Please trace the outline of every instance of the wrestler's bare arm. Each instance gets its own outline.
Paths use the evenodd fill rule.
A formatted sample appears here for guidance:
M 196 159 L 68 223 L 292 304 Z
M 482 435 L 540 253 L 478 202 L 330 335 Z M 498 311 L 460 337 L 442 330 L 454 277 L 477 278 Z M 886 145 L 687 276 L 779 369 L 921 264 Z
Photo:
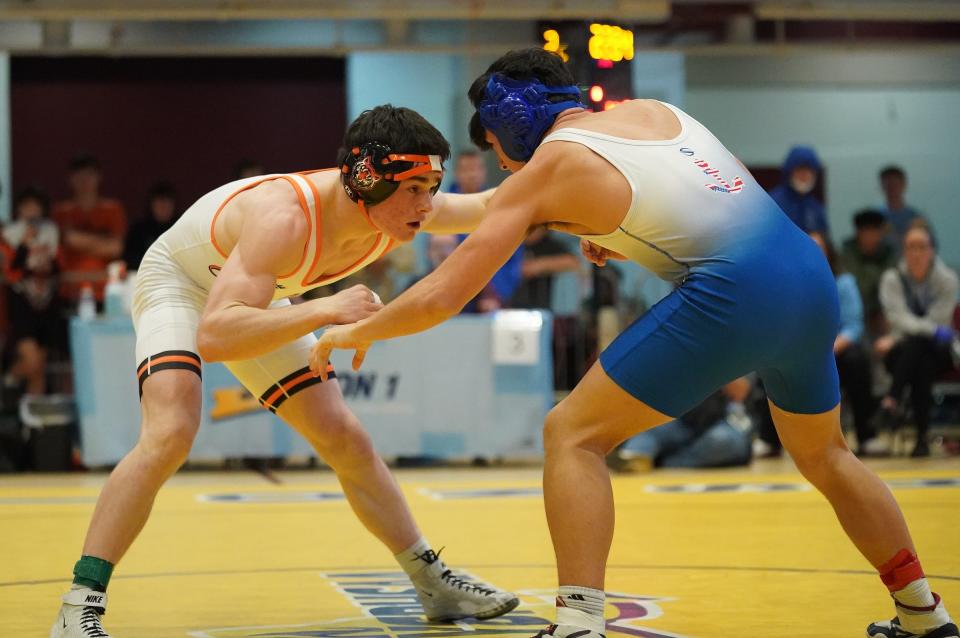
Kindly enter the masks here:
M 496 189 L 490 189 L 481 192 L 469 194 L 439 193 L 434 197 L 433 204 L 434 210 L 429 219 L 425 222 L 423 230 L 432 234 L 456 234 L 473 232 L 479 225 L 487 209 L 488 204 Z
M 495 273 L 507 260 L 525 238 L 530 227 L 550 221 L 557 200 L 554 196 L 545 194 L 546 189 L 535 186 L 553 182 L 554 166 L 549 160 L 529 165 L 503 182 L 490 200 L 489 210 L 476 230 L 434 271 L 390 303 L 380 312 L 351 327 L 351 333 L 369 342 L 423 331 L 459 312 L 468 301 L 477 295 Z M 349 347 L 336 343 L 335 347 Z M 331 335 L 340 332 L 334 328 Z
M 333 327 L 324 332 L 311 353 L 310 366 L 315 374 L 325 378 L 330 353 L 334 348 L 355 349 L 353 367 L 358 370 L 372 342 L 420 332 L 444 321 L 455 314 L 480 291 L 522 242 L 531 226 L 556 222 L 571 226 L 589 226 L 588 221 L 599 218 L 603 224 L 618 224 L 630 202 L 630 185 L 609 181 L 611 167 L 595 156 L 569 161 L 569 149 L 561 149 L 559 144 L 552 144 L 537 153 L 533 160 L 520 171 L 503 182 L 491 199 L 488 212 L 479 226 L 440 266 L 377 313 L 353 325 Z
M 280 187 L 264 191 L 268 196 L 248 199 L 240 204 L 246 208 L 240 236 L 213 285 L 199 326 L 197 340 L 199 353 L 206 361 L 240 360 L 253 358 L 276 349 L 284 344 L 325 325 L 361 319 L 380 307 L 366 288 L 357 287 L 336 295 L 280 308 L 266 309 L 274 297 L 277 275 L 295 270 L 309 236 L 308 226 L 291 187 L 288 198 Z

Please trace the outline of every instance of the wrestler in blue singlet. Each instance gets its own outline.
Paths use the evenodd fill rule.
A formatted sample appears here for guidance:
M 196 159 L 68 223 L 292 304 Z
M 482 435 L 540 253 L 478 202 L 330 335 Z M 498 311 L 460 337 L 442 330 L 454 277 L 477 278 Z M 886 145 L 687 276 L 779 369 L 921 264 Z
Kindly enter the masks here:
M 542 143 L 573 142 L 587 146 L 621 172 L 632 188 L 632 204 L 617 230 L 609 234 L 583 236 L 590 241 L 624 255 L 677 286 L 674 291 L 626 329 L 600 356 L 602 367 L 613 380 L 635 397 L 666 415 L 681 415 L 725 382 L 753 371 L 759 372 L 771 401 L 787 412 L 809 414 L 828 412 L 840 402 L 838 376 L 832 348 L 839 324 L 837 293 L 833 276 L 817 245 L 791 222 L 738 161 L 705 127 L 682 111 L 670 105 L 683 127 L 674 139 L 658 141 L 627 140 L 587 130 L 563 128 L 547 136 Z

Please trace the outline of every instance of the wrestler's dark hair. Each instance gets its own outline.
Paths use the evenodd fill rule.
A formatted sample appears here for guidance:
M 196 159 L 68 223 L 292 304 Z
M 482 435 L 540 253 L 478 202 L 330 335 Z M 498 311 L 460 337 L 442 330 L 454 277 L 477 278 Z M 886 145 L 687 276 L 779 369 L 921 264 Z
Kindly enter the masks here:
M 491 75 L 497 73 L 515 80 L 536 80 L 546 86 L 569 86 L 577 83 L 569 68 L 558 55 L 538 47 L 509 51 L 489 66 L 487 70 L 474 81 L 468 91 L 468 96 L 474 107 L 478 107 L 484 98 L 487 84 Z M 489 150 L 492 146 L 486 141 L 485 131 L 480 122 L 478 114 L 475 112 L 469 123 L 469 132 L 472 142 L 482 150 Z M 555 101 L 562 101 L 570 99 L 568 95 L 558 95 L 550 98 Z
M 337 166 L 342 165 L 350 149 L 372 142 L 376 142 L 388 146 L 393 152 L 428 155 L 440 155 L 442 162 L 450 157 L 450 145 L 441 132 L 417 112 L 407 108 L 385 104 L 362 112 L 348 127 L 337 155 Z

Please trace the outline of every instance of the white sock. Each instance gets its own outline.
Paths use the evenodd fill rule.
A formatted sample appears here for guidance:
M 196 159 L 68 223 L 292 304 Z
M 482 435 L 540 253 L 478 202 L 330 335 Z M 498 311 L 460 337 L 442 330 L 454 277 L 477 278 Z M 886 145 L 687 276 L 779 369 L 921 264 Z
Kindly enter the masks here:
M 920 578 L 913 581 L 902 589 L 891 594 L 897 602 L 914 607 L 926 607 L 934 605 L 934 598 L 926 578 Z
M 397 561 L 411 579 L 428 567 L 434 564 L 442 566 L 442 563 L 425 538 L 421 537 L 416 543 L 404 550 L 394 556 Z
M 920 578 L 913 581 L 901 590 L 895 591 L 892 595 L 898 604 L 896 609 L 900 624 L 904 629 L 912 633 L 921 635 L 952 621 L 943 605 L 931 591 L 926 578 Z
M 561 586 L 558 591 L 557 602 L 557 625 L 571 625 L 588 629 L 597 633 L 603 633 L 605 629 L 605 623 L 603 615 L 605 600 L 605 591 L 584 587 L 568 586 Z

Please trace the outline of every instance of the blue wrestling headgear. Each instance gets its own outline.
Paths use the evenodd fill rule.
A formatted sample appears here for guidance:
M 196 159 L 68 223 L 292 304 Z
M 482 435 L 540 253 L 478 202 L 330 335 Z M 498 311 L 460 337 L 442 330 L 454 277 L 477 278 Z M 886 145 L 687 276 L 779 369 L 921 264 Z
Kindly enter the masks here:
M 515 161 L 528 161 L 559 113 L 570 108 L 582 107 L 579 88 L 575 86 L 548 87 L 535 80 L 515 80 L 499 74 L 494 74 L 488 79 L 484 98 L 476 108 L 482 126 L 495 134 L 505 154 Z M 552 96 L 571 96 L 566 100 L 555 102 L 548 100 Z

